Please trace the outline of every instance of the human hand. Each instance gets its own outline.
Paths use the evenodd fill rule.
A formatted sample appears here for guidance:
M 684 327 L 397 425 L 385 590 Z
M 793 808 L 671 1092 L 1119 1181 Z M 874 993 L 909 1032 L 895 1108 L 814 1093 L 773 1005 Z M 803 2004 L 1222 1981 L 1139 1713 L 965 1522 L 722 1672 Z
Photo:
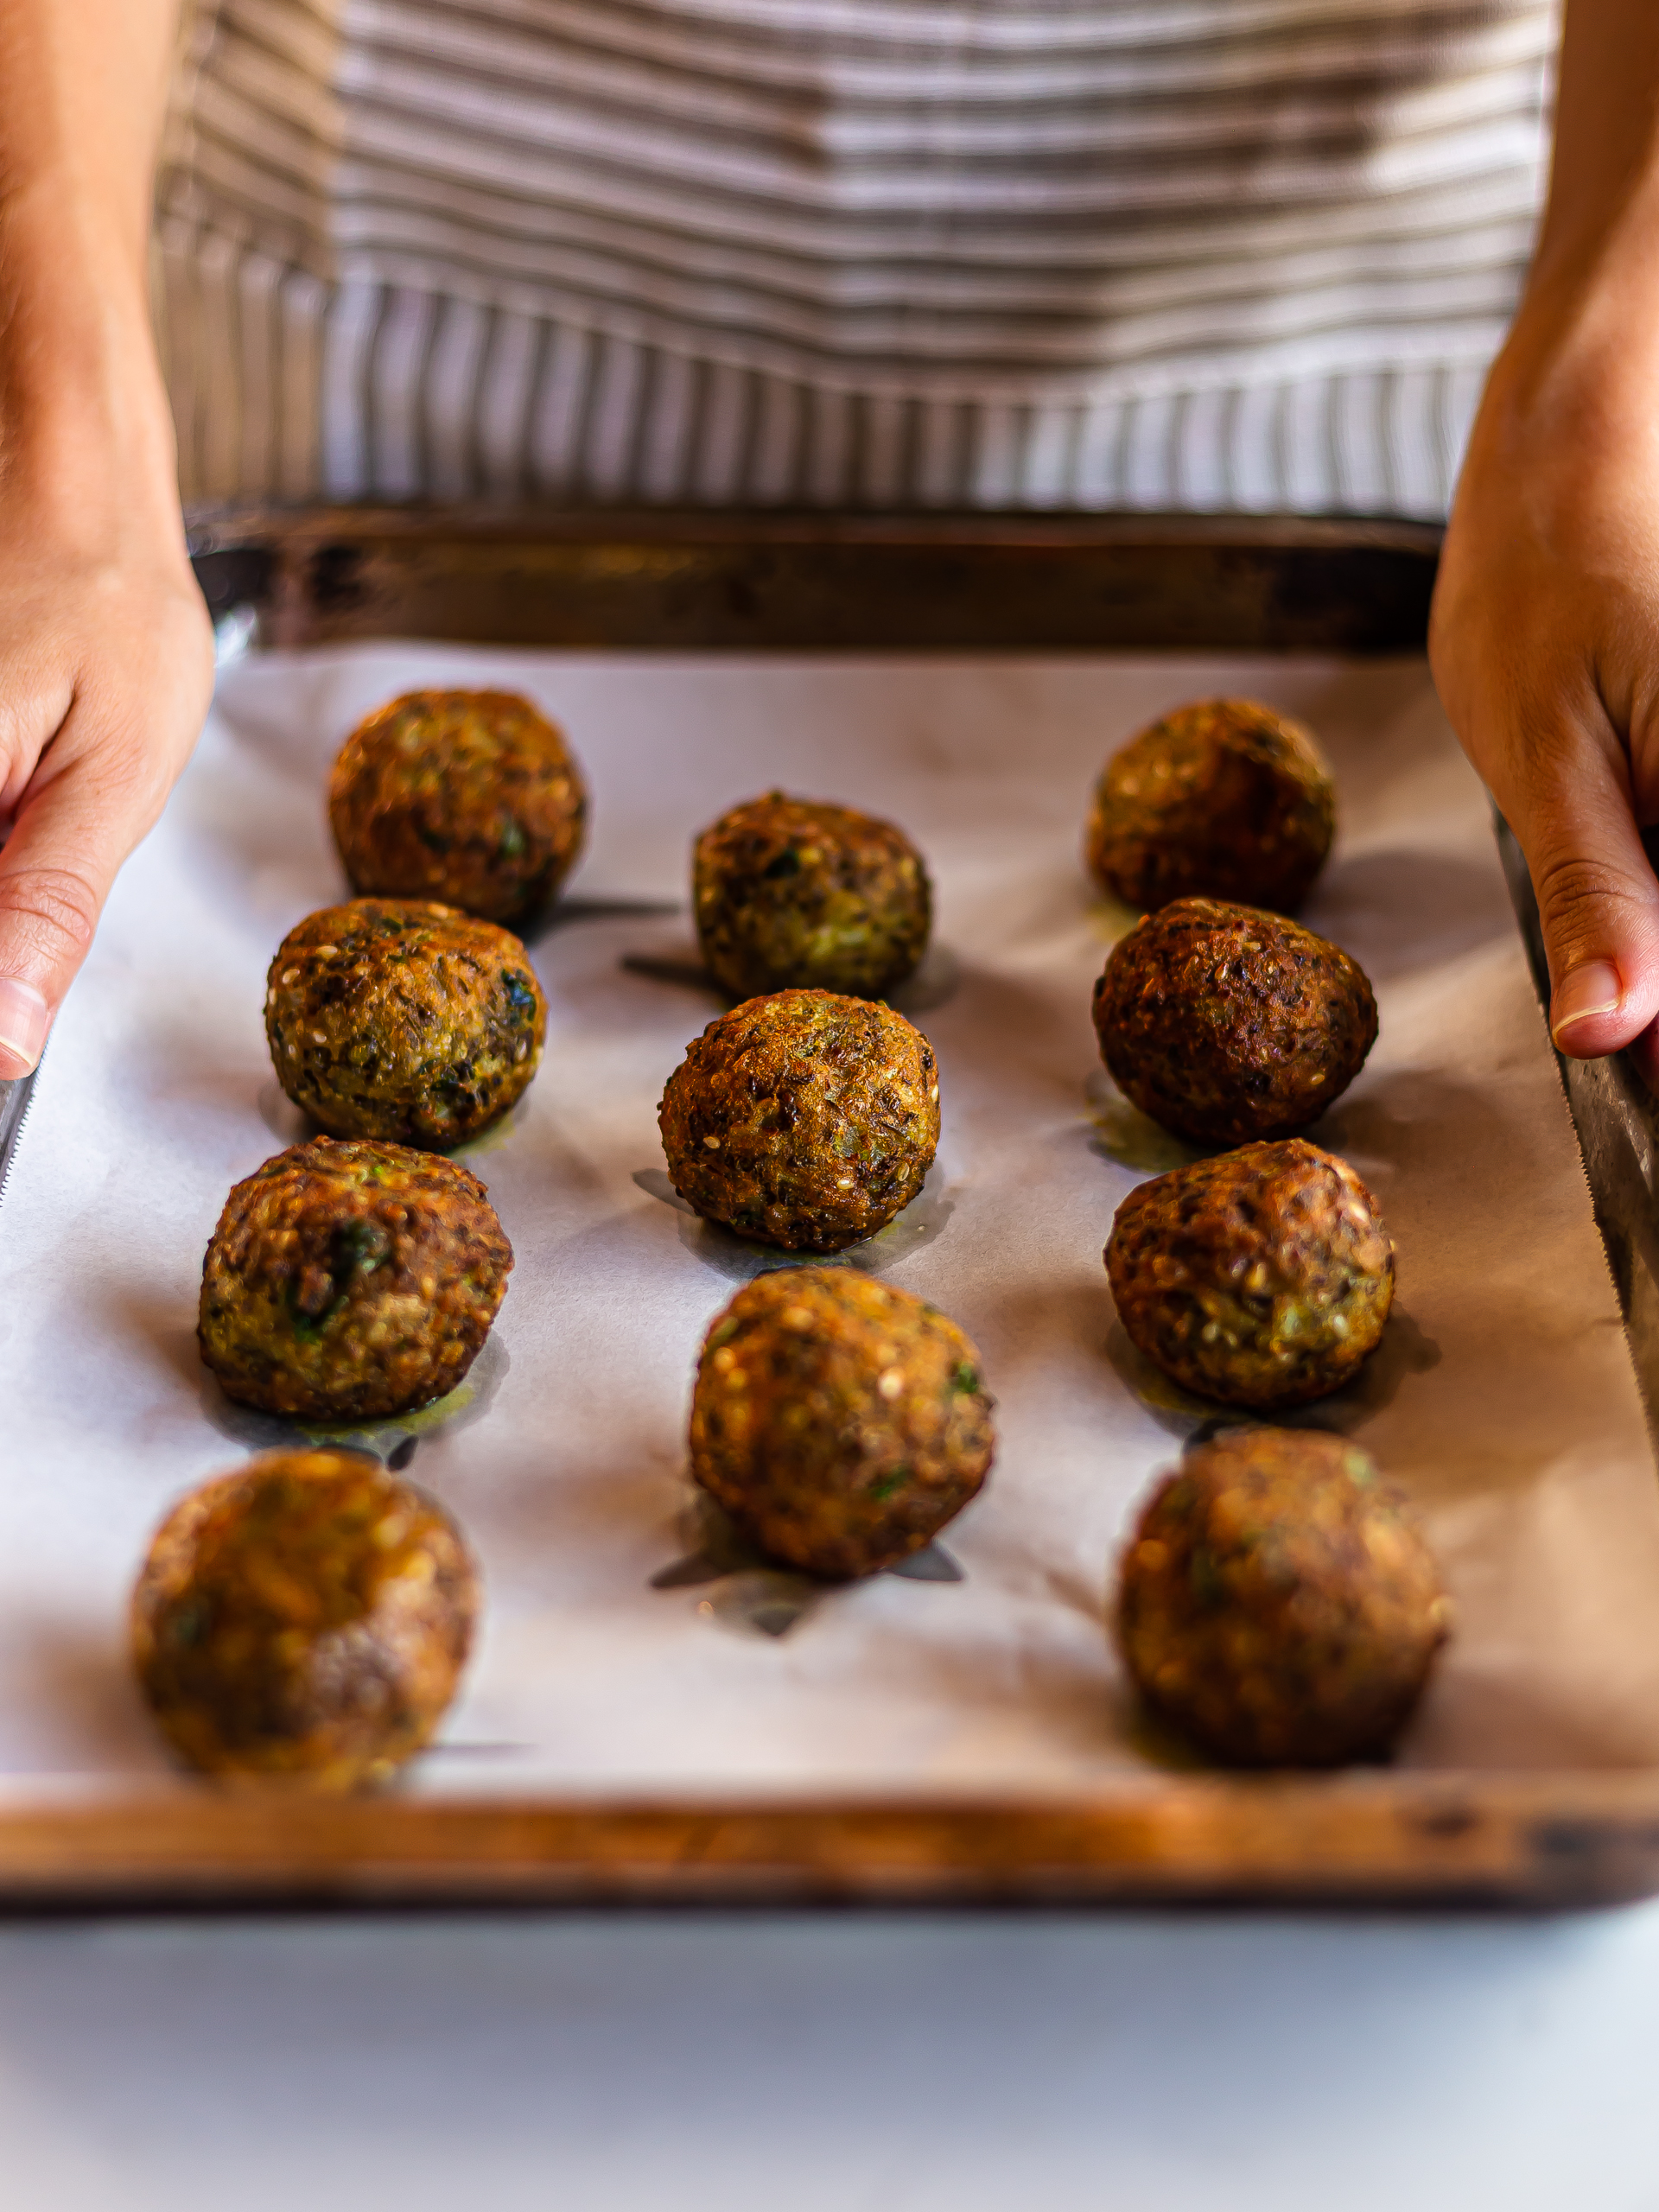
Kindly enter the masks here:
M 129 505 L 130 480 L 93 514 L 59 512 L 37 493 L 0 489 L 0 828 L 7 832 L 0 855 L 0 1079 L 25 1074 L 36 1063 L 51 1021 L 82 962 L 118 867 L 151 825 L 195 741 L 212 686 L 212 637 L 206 608 L 191 574 L 176 507 Z
M 1522 317 L 1494 372 L 1473 435 L 1443 555 L 1431 626 L 1430 652 L 1442 701 L 1460 738 L 1526 854 L 1537 897 L 1551 976 L 1551 1032 L 1562 1052 L 1587 1058 L 1631 1044 L 1649 1084 L 1659 1084 L 1659 888 L 1640 831 L 1659 822 L 1659 352 L 1649 364 L 1626 342 L 1603 344 L 1591 316 L 1553 314 L 1548 300 Z
M 120 865 L 151 825 L 194 744 L 212 690 L 213 650 L 208 613 L 190 570 L 178 508 L 150 454 L 93 456 L 83 448 L 69 471 L 17 467 L 0 480 L 0 1079 L 26 1074 L 37 1062 L 51 1023 L 90 946 L 99 917 Z
M 212 657 L 207 613 L 190 574 L 178 500 L 172 428 L 150 332 L 146 258 L 154 163 L 172 52 L 177 0 L 14 0 L 0 8 L 0 1079 L 27 1073 L 80 963 L 118 866 L 155 818 L 192 745 L 210 692 Z
M 1659 823 L 1659 13 L 1649 0 L 1566 0 L 1549 200 L 1523 305 L 1490 380 L 1475 427 L 1445 546 L 1431 623 L 1430 653 L 1446 711 L 1528 856 L 1551 971 L 1551 1032 L 1562 1052 L 1587 1058 L 1630 1045 L 1650 1086 L 1659 1090 L 1659 889 L 1640 832 Z

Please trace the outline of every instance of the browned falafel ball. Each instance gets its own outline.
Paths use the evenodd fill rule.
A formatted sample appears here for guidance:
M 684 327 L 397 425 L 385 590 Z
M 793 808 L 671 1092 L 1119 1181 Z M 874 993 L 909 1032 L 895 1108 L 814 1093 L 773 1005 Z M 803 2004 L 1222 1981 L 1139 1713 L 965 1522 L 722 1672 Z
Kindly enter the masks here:
M 931 885 L 920 855 L 899 830 L 886 821 L 844 807 L 797 799 L 776 791 L 732 809 L 698 836 L 693 849 L 693 903 L 704 963 L 720 986 L 739 1000 L 790 988 L 814 988 L 867 997 L 880 998 L 910 976 L 925 951 L 931 924 Z
M 447 1150 L 479 1134 L 506 1113 L 527 1087 L 539 1063 L 546 1030 L 546 1003 L 522 943 L 505 930 L 439 905 L 365 899 L 314 912 L 288 934 L 269 969 L 265 1013 L 267 1033 L 277 1078 L 289 1097 L 330 1134 Z
M 1310 931 L 1262 909 L 1185 898 L 1147 916 L 1114 947 L 1095 989 L 1093 1011 L 1104 1063 L 1125 1095 L 1160 1125 L 1201 1144 L 1231 1144 L 1288 1135 L 1315 1119 L 1357 1077 L 1377 1034 L 1377 1009 L 1368 978 L 1351 957 Z
M 329 795 L 330 823 L 348 876 L 357 893 L 442 902 L 497 924 L 519 923 L 556 898 L 582 847 L 588 804 L 583 779 L 560 729 L 526 698 L 495 690 L 428 690 L 404 694 L 370 715 L 348 736 L 333 771 Z
M 363 1420 L 400 1414 L 447 1394 L 462 1380 L 483 1344 L 504 1296 L 513 1254 L 481 1182 L 454 1161 L 378 1141 L 335 1143 L 325 1137 L 281 1153 L 232 1190 L 205 1256 L 198 1330 L 203 1359 L 232 1399 L 275 1414 L 317 1422 Z
M 131 1601 L 131 1643 L 141 1688 L 168 1744 L 189 1765 L 213 1776 L 276 1778 L 327 1791 L 383 1780 L 429 1739 L 451 1700 L 470 1645 L 479 1602 L 475 1568 L 460 1532 L 436 1503 L 362 1453 L 315 1451 L 270 1452 L 189 1494 L 166 1518 L 153 1541 Z
M 1263 1428 L 1228 1433 L 1192 1452 L 1153 1494 L 1122 1555 L 1115 1626 L 1123 1662 L 1147 1702 L 1217 1758 L 1239 1765 L 1329 1766 L 1385 1752 L 1413 1711 L 1449 1628 L 1450 1610 L 1433 1554 L 1405 1512 L 1402 1495 L 1380 1479 L 1370 1455 L 1348 1440 L 1316 1431 Z
M 771 1271 L 740 1290 L 709 1329 L 700 1361 L 690 1426 L 692 1476 L 768 1554 L 817 1575 L 841 1580 L 876 1571 L 923 1548 L 982 1486 L 994 1454 L 991 1404 L 982 1386 L 978 1352 L 957 1325 L 917 1296 L 844 1267 Z
M 693 1043 L 664 1090 L 658 1120 L 672 1183 L 697 1212 L 743 1235 L 791 1250 L 834 1252 L 875 1234 L 918 1194 L 935 1154 L 940 1128 L 936 1058 L 926 1039 L 903 1017 L 882 1004 L 820 991 L 791 990 L 749 1000 L 712 1022 Z
M 1179 709 L 1141 732 L 1109 760 L 1096 786 L 1084 844 L 1089 868 L 1103 887 L 1133 906 L 1153 910 L 1186 895 L 1209 896 L 1289 912 L 1300 906 L 1328 855 L 1335 829 L 1335 797 L 1330 773 L 1309 732 L 1288 718 L 1252 701 L 1221 698 Z
M 1119 1316 L 1132 1342 L 1181 1387 L 1229 1405 L 1262 1411 L 1295 1405 L 1328 1395 L 1348 1382 L 1380 1339 L 1394 1295 L 1394 1250 L 1370 1194 L 1346 1163 L 1301 1140 L 1254 1143 L 1142 1183 L 1119 1205 L 1104 1257 Z

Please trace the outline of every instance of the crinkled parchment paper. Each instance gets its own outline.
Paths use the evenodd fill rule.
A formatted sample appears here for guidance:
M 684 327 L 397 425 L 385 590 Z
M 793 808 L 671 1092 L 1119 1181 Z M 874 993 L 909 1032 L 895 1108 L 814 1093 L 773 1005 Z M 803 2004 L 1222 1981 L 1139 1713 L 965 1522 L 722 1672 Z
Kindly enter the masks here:
M 1414 1767 L 1614 1766 L 1659 1757 L 1659 1488 L 1573 1138 L 1499 874 L 1483 795 L 1448 735 L 1421 664 L 1199 659 L 749 659 L 518 654 L 406 646 L 250 658 L 226 672 L 212 724 L 159 829 L 130 867 L 51 1046 L 0 1222 L 0 1336 L 7 1399 L 0 1522 L 0 1771 L 14 1791 L 79 1775 L 160 1775 L 164 1764 L 126 1678 L 124 1606 L 149 1530 L 180 1491 L 283 1432 L 228 1408 L 197 1365 L 192 1333 L 201 1253 L 228 1186 L 301 1129 L 273 1085 L 261 1030 L 264 970 L 283 931 L 344 891 L 323 820 L 326 770 L 358 715 L 414 683 L 496 681 L 527 689 L 567 726 L 592 781 L 595 831 L 565 910 L 532 947 L 552 1009 L 545 1065 L 512 1123 L 462 1155 L 488 1183 L 518 1256 L 497 1333 L 463 1408 L 376 1433 L 382 1450 L 416 1434 L 411 1471 L 467 1527 L 487 1574 L 488 1621 L 464 1697 L 411 1785 L 421 1789 L 1065 1789 L 1159 1770 L 1109 1655 L 1103 1608 L 1115 1551 L 1139 1495 L 1208 1414 L 1146 1370 L 1116 1326 L 1100 1259 L 1115 1206 L 1136 1179 L 1186 1155 L 1118 1102 L 1097 1069 L 1090 987 L 1122 917 L 1091 899 L 1077 859 L 1086 790 L 1105 753 L 1155 711 L 1198 694 L 1243 690 L 1308 718 L 1339 776 L 1342 839 L 1306 918 L 1357 955 L 1378 986 L 1382 1036 L 1362 1080 L 1313 1134 L 1351 1159 L 1376 1192 L 1400 1249 L 1400 1300 L 1383 1347 L 1354 1389 L 1299 1417 L 1355 1431 L 1415 1496 L 1451 1578 L 1460 1631 L 1401 1758 Z M 823 1595 L 781 1637 L 753 1575 L 651 1587 L 651 1577 L 695 1549 L 681 1449 L 690 1380 L 702 1330 L 759 1257 L 671 1202 L 654 1122 L 662 1083 L 717 1005 L 697 979 L 683 902 L 690 836 L 729 803 L 773 785 L 891 813 L 923 844 L 938 884 L 938 954 L 905 1003 L 938 1049 L 945 1128 L 938 1166 L 914 1210 L 855 1260 L 934 1299 L 977 1339 L 1000 1409 L 1001 1453 L 988 1490 L 944 1536 L 963 1581 L 880 1578 Z

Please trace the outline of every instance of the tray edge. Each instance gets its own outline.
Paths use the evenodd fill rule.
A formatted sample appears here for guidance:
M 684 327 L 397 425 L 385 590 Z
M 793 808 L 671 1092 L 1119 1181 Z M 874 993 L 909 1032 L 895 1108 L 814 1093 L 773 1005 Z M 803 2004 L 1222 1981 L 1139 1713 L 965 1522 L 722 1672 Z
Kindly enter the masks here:
M 1659 1773 L 1315 1778 L 1183 1778 L 1075 1798 L 632 1801 L 382 1796 L 330 1799 L 191 1785 L 0 1806 L 0 1910 L 208 1904 L 781 1904 L 1086 1905 L 1227 1901 L 1287 1904 L 1475 1904 L 1551 1909 L 1631 1900 L 1659 1891 Z

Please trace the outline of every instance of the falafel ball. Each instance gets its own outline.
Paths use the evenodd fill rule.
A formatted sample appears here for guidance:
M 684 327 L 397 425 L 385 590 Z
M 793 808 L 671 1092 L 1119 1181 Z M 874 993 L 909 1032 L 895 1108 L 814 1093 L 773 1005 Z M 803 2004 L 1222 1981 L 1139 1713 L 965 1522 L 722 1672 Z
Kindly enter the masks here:
M 704 963 L 722 988 L 739 1000 L 790 988 L 814 988 L 870 998 L 882 997 L 912 973 L 926 949 L 931 918 L 931 889 L 922 856 L 895 825 L 851 809 L 793 798 L 776 791 L 732 809 L 698 836 L 693 850 L 693 904 Z
M 835 1252 L 875 1234 L 918 1194 L 936 1150 L 940 1125 L 937 1065 L 931 1046 L 905 1018 L 881 1004 L 821 991 L 791 990 L 747 1000 L 708 1026 L 671 1077 L 661 1102 L 659 1124 L 672 1185 L 698 1213 L 744 1236 L 792 1250 Z
M 326 1791 L 383 1780 L 429 1739 L 451 1700 L 470 1645 L 479 1601 L 475 1568 L 460 1532 L 436 1503 L 362 1453 L 317 1451 L 270 1452 L 194 1491 L 170 1512 L 155 1536 L 132 1599 L 131 1641 L 140 1686 L 168 1744 L 190 1766 L 213 1776 L 276 1777 Z
M 370 715 L 348 737 L 335 763 L 329 790 L 329 819 L 343 864 L 357 893 L 440 901 L 487 920 L 509 925 L 523 921 L 556 897 L 582 849 L 588 801 L 582 777 L 560 729 L 528 700 L 504 690 L 412 690 Z
M 1317 1431 L 1264 1428 L 1230 1432 L 1192 1452 L 1153 1494 L 1122 1555 L 1116 1618 L 1116 1642 L 1127 1669 L 1147 1702 L 1217 1758 L 1236 1765 L 1324 1767 L 1384 1753 L 1414 1710 L 1449 1629 L 1450 1609 L 1432 1553 L 1367 1453 L 1348 1440 Z
M 1287 1135 L 1313 1121 L 1357 1077 L 1377 1034 L 1377 1009 L 1368 978 L 1351 957 L 1308 930 L 1262 909 L 1185 898 L 1146 917 L 1114 947 L 1094 994 L 1093 1014 L 1105 1065 L 1127 1097 L 1163 1127 L 1201 1144 L 1231 1144 Z
M 334 1142 L 325 1137 L 279 1154 L 232 1190 L 205 1255 L 197 1332 L 204 1361 L 232 1400 L 277 1414 L 312 1421 L 353 1421 L 397 1414 L 445 1395 L 462 1380 L 479 1352 L 501 1303 L 514 1255 L 481 1182 L 454 1162 L 409 1148 L 375 1142 Z
M 1394 1249 L 1370 1192 L 1346 1163 L 1301 1140 L 1255 1143 L 1143 1182 L 1119 1205 L 1104 1260 L 1123 1329 L 1139 1349 L 1183 1389 L 1228 1405 L 1266 1411 L 1325 1396 L 1348 1382 L 1380 1339 L 1395 1291 Z
M 508 1112 L 536 1074 L 545 1038 L 546 1002 L 521 942 L 505 930 L 439 905 L 365 899 L 316 912 L 289 931 L 269 969 L 265 1020 L 273 1064 L 283 1092 L 327 1132 L 341 1138 L 372 1138 L 444 1151 L 478 1135 Z
M 689 1433 L 692 1477 L 767 1554 L 817 1575 L 842 1580 L 875 1572 L 923 1548 L 980 1489 L 994 1457 L 991 1402 L 982 1389 L 977 1351 L 957 1325 L 918 1297 L 846 1268 L 809 1268 L 767 1272 L 739 1291 L 711 1327 L 702 1346 Z
M 1245 699 L 1198 702 L 1177 710 L 1138 734 L 1108 761 L 1096 790 L 1084 842 L 1088 867 L 1103 887 L 1132 906 L 1151 911 L 1187 895 L 1209 896 L 1290 913 L 1300 906 L 1325 862 L 1335 832 L 1335 794 L 1329 771 L 1308 731 L 1268 708 Z

